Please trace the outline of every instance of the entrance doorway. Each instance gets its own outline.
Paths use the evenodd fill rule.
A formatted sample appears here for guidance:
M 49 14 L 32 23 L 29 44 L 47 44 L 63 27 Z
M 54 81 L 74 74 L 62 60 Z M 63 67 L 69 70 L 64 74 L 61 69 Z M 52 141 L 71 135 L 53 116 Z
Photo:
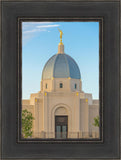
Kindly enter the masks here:
M 55 116 L 55 138 L 60 139 L 62 139 L 67 138 L 68 132 L 68 116 Z

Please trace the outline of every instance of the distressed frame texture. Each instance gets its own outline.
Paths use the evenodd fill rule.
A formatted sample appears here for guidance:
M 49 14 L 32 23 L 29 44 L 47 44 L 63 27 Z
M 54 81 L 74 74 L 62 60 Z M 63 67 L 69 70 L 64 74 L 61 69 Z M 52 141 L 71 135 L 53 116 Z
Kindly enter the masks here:
M 95 158 L 105 158 L 114 159 L 120 157 L 119 150 L 119 145 L 120 140 L 119 133 L 119 122 L 120 118 L 119 114 L 120 112 L 119 108 L 120 102 L 120 72 L 119 35 L 119 14 L 120 10 L 119 5 L 119 1 L 109 1 L 105 2 L 101 1 L 80 1 L 76 2 L 72 1 L 64 2 L 59 2 L 48 1 L 44 2 L 40 1 L 36 2 L 31 1 L 29 2 L 16 1 L 12 2 L 2 1 L 1 5 L 2 5 L 2 56 L 2 105 L 1 109 L 2 121 L 2 159 L 13 158 L 31 158 L 35 159 L 42 158 L 80 158 L 84 159 Z M 102 68 L 100 71 L 102 76 L 102 71 L 104 76 L 102 77 L 103 85 L 101 85 L 102 94 L 101 103 L 103 103 L 103 139 L 102 143 L 96 142 L 87 143 L 85 140 L 83 143 L 77 142 L 73 143 L 70 141 L 67 143 L 45 143 L 43 140 L 43 143 L 38 141 L 35 143 L 27 141 L 23 143 L 17 143 L 21 141 L 18 136 L 19 130 L 18 131 L 19 115 L 19 110 L 16 109 L 20 106 L 21 98 L 20 96 L 21 92 L 21 72 L 20 74 L 21 61 L 19 61 L 18 50 L 21 51 L 21 46 L 18 40 L 18 17 L 27 18 L 35 17 L 44 18 L 63 18 L 61 19 L 68 18 L 72 21 L 76 18 L 103 18 L 103 33 L 101 34 L 103 37 L 103 43 L 101 43 L 100 48 L 103 53 L 102 62 L 101 60 Z

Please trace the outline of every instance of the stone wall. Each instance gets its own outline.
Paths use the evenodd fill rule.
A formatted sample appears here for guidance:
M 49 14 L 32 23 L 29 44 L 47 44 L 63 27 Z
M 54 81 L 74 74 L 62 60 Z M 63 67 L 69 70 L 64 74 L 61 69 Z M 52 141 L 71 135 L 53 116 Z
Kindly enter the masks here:
M 94 124 L 94 118 L 98 116 L 99 116 L 99 105 L 98 105 L 92 104 L 94 105 L 89 105 L 89 123 L 88 121 L 89 125 L 89 132 L 99 132 L 99 127 L 96 127 L 92 124 Z

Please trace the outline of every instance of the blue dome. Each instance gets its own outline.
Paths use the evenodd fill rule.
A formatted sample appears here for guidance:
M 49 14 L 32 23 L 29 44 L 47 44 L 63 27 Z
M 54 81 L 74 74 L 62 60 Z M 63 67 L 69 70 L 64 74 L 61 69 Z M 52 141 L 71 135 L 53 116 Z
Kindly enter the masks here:
M 42 74 L 42 80 L 54 78 L 67 78 L 69 77 L 75 79 L 81 79 L 80 71 L 78 66 L 74 59 L 69 56 L 70 55 L 64 54 L 57 54 L 53 56 L 47 61 L 47 62 L 44 67 Z

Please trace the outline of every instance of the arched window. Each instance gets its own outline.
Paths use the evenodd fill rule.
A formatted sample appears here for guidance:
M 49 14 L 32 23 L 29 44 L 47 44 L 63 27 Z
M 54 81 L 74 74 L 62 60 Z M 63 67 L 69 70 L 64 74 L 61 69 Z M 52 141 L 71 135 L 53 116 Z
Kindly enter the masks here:
M 77 89 L 77 84 L 75 84 L 75 89 Z
M 63 83 L 60 83 L 60 88 L 63 88 Z
M 45 88 L 47 89 L 48 88 L 48 84 L 46 82 Z

